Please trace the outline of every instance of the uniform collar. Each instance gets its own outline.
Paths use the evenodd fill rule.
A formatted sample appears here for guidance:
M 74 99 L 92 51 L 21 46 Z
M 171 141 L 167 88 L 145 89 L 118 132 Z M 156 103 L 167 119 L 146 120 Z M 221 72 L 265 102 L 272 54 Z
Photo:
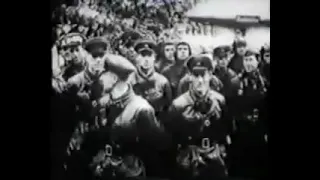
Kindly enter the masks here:
M 136 75 L 135 73 L 137 81 L 140 82 L 146 80 L 150 80 L 154 79 L 155 73 L 156 73 L 154 69 L 152 71 L 148 76 L 144 75 L 143 72 L 141 72 L 140 68 L 136 68 L 138 69 Z
M 128 90 L 121 96 L 119 98 L 113 99 L 111 95 L 110 94 L 111 105 L 114 105 L 118 107 L 123 108 L 127 106 L 134 96 L 135 95 L 133 91 L 132 86 L 128 84 Z
M 84 73 L 84 77 L 87 83 L 88 81 L 89 85 L 91 83 L 97 79 L 98 78 L 93 75 L 92 74 L 87 67 L 86 69 L 85 67 Z
M 155 73 L 155 71 L 153 68 L 149 75 L 145 75 L 141 70 L 140 68 L 137 68 L 137 71 L 136 76 L 140 79 L 144 79 L 149 80 L 153 78 Z

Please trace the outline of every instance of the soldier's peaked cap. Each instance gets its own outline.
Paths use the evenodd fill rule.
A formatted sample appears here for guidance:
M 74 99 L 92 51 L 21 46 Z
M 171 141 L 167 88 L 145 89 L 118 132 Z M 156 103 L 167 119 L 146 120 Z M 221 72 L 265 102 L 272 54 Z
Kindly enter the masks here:
M 156 43 L 151 40 L 139 40 L 135 43 L 134 47 L 135 51 L 140 52 L 144 50 L 147 50 L 156 51 L 157 46 Z
M 186 63 L 187 68 L 191 71 L 195 70 L 196 69 L 200 69 L 204 70 L 208 69 L 209 70 L 213 69 L 213 65 L 211 60 L 208 56 L 204 55 L 194 55 L 193 57 L 192 55 Z
M 108 43 L 104 38 L 100 37 L 97 37 L 90 39 L 85 43 L 84 47 L 87 51 L 91 52 L 90 51 L 96 48 L 101 48 L 105 50 L 107 49 Z

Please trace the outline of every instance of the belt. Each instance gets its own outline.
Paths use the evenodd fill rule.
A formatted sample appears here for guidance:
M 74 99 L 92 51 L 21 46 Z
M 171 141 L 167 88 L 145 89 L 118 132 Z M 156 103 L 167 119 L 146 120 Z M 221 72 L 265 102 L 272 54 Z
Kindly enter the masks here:
M 89 165 L 94 168 L 93 169 L 94 173 L 97 177 L 102 175 L 102 173 L 106 174 L 111 177 L 117 176 L 132 177 L 145 176 L 145 167 L 143 162 L 137 157 L 133 155 L 115 156 L 117 155 L 107 155 L 107 153 L 100 152 L 98 156 L 95 157 L 94 161 L 97 161 L 96 162 Z
M 106 144 L 104 150 L 102 150 L 94 157 L 93 161 L 90 165 L 93 169 L 94 173 L 96 176 L 100 176 L 103 174 L 110 177 L 122 176 L 127 177 L 132 177 L 145 176 L 145 168 L 144 164 L 141 160 L 141 159 L 134 155 L 128 154 L 122 154 L 121 151 L 121 146 L 118 144 L 114 144 L 111 146 L 112 145 Z
M 183 139 L 182 142 L 177 144 L 178 148 L 178 149 L 185 148 L 191 145 L 194 145 L 199 147 L 206 148 L 213 147 L 217 145 L 217 143 L 209 138 L 203 137 L 205 138 L 197 138 L 190 136 L 188 136 L 187 139 Z
M 212 161 L 218 161 L 222 163 L 224 166 L 224 162 L 221 157 L 220 148 L 216 145 L 208 148 L 204 148 L 193 145 L 189 145 L 187 148 L 181 149 L 176 158 L 177 163 L 179 168 L 185 169 L 191 172 L 192 172 L 193 176 L 198 174 L 200 169 L 203 168 L 207 167 Z

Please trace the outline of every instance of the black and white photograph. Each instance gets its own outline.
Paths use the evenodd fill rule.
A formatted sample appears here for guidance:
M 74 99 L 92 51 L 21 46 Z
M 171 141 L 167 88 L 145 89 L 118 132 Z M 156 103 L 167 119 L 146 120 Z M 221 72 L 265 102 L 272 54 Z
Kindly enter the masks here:
M 270 179 L 268 147 L 269 121 L 267 97 L 270 87 L 270 0 L 50 0 L 55 6 L 51 16 L 51 73 L 51 115 L 52 127 L 50 144 L 51 160 L 51 180 L 111 180 L 116 179 L 193 180 L 238 178 L 251 180 Z

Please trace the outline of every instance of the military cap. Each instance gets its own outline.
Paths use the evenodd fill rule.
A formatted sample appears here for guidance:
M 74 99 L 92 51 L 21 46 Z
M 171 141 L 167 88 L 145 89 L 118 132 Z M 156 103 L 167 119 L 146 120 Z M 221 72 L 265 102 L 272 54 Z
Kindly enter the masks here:
M 157 47 L 155 43 L 153 41 L 149 40 L 140 40 L 136 42 L 134 47 L 135 51 L 139 53 L 144 51 L 155 52 Z
M 71 33 L 67 34 L 61 37 L 58 41 L 58 42 L 60 46 L 61 47 L 72 46 L 76 46 L 84 44 L 85 40 L 86 42 L 86 37 L 79 33 Z
M 186 64 L 187 68 L 192 72 L 199 70 L 209 70 L 213 69 L 213 65 L 211 59 L 207 55 L 203 55 L 203 54 L 201 55 L 195 55 L 190 57 Z
M 100 55 L 104 54 L 107 49 L 108 45 L 108 43 L 104 38 L 100 37 L 96 37 L 91 39 L 90 39 L 85 43 L 84 48 L 84 49 L 90 53 L 90 54 L 99 56 Z
M 218 46 L 220 47 L 216 47 L 213 52 L 213 56 L 222 59 L 220 58 L 224 58 L 228 56 L 226 49 L 224 46 Z

